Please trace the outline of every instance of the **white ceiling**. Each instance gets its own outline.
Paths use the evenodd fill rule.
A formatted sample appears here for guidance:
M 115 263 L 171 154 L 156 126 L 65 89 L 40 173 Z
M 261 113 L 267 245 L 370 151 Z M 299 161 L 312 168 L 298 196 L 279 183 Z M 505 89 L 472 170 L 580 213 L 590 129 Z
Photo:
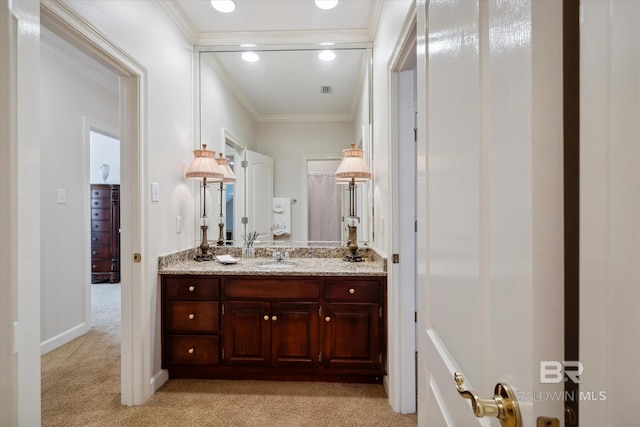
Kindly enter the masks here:
M 298 49 L 319 49 L 320 42 L 335 42 L 340 46 L 371 45 L 383 0 L 340 0 L 337 7 L 331 10 L 322 10 L 316 7 L 313 0 L 236 0 L 236 10 L 228 15 L 218 12 L 212 8 L 209 0 L 161 0 L 160 3 L 196 46 L 214 46 L 220 50 L 238 50 L 241 43 L 254 43 L 259 45 L 258 50 L 277 45 Z M 360 51 L 336 51 L 337 59 L 329 64 L 318 61 L 316 52 L 302 51 L 294 53 L 259 52 L 261 61 L 250 64 L 238 59 L 239 53 L 223 53 L 214 62 L 208 53 L 207 63 L 217 63 L 216 68 L 223 69 L 219 73 L 256 120 L 301 120 L 307 118 L 323 120 L 353 118 L 356 105 L 361 93 L 366 56 Z M 319 93 L 321 86 L 332 86 L 334 92 L 330 95 Z

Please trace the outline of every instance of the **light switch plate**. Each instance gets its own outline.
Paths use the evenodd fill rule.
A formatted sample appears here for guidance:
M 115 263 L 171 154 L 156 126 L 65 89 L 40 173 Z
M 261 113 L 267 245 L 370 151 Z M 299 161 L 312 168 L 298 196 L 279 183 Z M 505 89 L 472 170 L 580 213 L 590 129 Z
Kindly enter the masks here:
M 151 196 L 152 202 L 157 202 L 160 200 L 159 189 L 159 183 L 155 183 L 155 182 L 151 184 Z
M 57 189 L 57 203 L 60 204 L 65 204 L 67 203 L 66 194 L 66 190 L 64 189 Z

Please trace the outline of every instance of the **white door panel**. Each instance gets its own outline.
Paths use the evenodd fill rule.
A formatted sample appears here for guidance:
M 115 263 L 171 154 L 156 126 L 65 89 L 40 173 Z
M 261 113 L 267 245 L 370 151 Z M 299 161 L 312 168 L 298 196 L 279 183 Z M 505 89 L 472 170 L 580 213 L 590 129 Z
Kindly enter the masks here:
M 245 161 L 247 162 L 246 173 L 246 192 L 245 198 L 246 214 L 248 221 L 246 228 L 248 234 L 258 232 L 260 240 L 271 240 L 271 229 L 273 222 L 273 210 L 272 206 L 273 196 L 273 169 L 274 163 L 271 157 L 258 153 L 249 150 L 245 150 Z
M 418 246 L 419 281 L 427 285 L 420 304 L 428 317 L 420 333 L 420 367 L 425 367 L 418 385 L 428 398 L 419 412 L 420 425 L 439 426 L 501 425 L 496 418 L 476 419 L 469 401 L 461 397 L 456 389 L 452 372 L 459 371 L 465 376 L 464 386 L 483 398 L 493 397 L 495 384 L 501 382 L 511 385 L 521 400 L 522 425 L 533 426 L 538 415 L 563 418 L 563 401 L 536 399 L 540 391 L 561 392 L 564 384 L 540 384 L 539 367 L 542 360 L 563 361 L 563 329 L 562 66 L 562 3 L 558 2 L 518 1 L 451 2 L 442 0 L 419 4 L 419 30 L 427 28 L 423 80 L 418 72 L 419 116 L 419 159 L 418 198 L 419 221 L 426 221 L 427 227 L 418 229 L 427 244 Z

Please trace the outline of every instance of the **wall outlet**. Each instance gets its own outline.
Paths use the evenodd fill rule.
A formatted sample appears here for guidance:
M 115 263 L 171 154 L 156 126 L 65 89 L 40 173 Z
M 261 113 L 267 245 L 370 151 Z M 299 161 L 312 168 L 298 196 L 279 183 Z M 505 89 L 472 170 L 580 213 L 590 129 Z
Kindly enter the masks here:
M 159 187 L 159 183 L 155 183 L 155 182 L 151 184 L 151 196 L 152 202 L 158 202 L 160 198 L 159 191 L 160 193 Z
M 66 194 L 66 190 L 64 189 L 57 189 L 57 203 L 60 204 L 65 204 L 67 203 Z
M 177 216 L 176 219 L 176 233 L 182 233 L 183 229 L 183 220 L 182 216 Z

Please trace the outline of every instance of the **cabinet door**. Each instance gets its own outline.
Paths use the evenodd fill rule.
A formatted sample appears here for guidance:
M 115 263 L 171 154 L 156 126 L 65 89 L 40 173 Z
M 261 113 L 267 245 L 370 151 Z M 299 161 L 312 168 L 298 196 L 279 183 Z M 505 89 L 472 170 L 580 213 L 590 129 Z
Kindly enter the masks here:
M 224 358 L 226 364 L 235 365 L 245 365 L 262 366 L 271 364 L 270 352 L 271 346 L 271 303 L 262 301 L 227 301 L 224 306 Z
M 314 367 L 318 365 L 319 351 L 319 303 L 301 302 L 281 303 L 275 302 L 272 305 L 272 358 L 274 366 L 281 366 Z
M 381 368 L 380 325 L 380 305 L 371 303 L 330 303 L 325 306 L 323 323 L 324 327 L 324 345 L 323 360 L 325 365 L 330 368 L 377 369 Z

